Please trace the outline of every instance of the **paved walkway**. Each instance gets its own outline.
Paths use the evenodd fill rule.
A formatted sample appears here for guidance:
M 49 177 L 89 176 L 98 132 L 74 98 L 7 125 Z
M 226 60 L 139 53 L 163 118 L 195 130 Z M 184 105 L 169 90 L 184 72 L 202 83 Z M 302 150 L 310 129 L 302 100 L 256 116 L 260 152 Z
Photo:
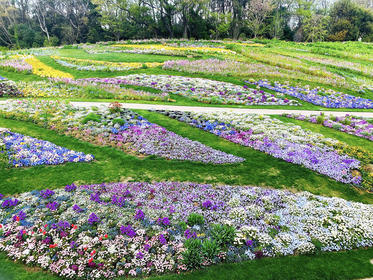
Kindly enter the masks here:
M 320 111 L 296 110 L 270 109 L 251 109 L 235 108 L 213 107 L 182 106 L 168 105 L 147 104 L 133 103 L 122 103 L 124 108 L 133 109 L 158 110 L 192 111 L 190 112 L 234 112 L 256 114 L 264 114 L 279 115 L 285 113 L 291 113 L 302 114 L 307 115 L 320 114 Z M 347 114 L 364 117 L 368 117 L 373 118 L 373 112 L 352 112 L 346 111 L 342 112 L 338 111 L 321 111 L 327 115 L 343 116 Z M 79 107 L 102 106 L 107 106 L 111 103 L 105 102 L 70 102 L 74 105 Z M 0 101 L 0 105 L 6 103 L 6 100 Z
M 320 114 L 320 111 L 294 110 L 272 109 L 248 109 L 234 108 L 212 107 L 206 107 L 186 106 L 164 105 L 149 104 L 127 103 L 123 103 L 123 107 L 131 109 L 162 110 L 188 111 L 197 112 L 236 112 L 256 114 L 274 114 L 272 115 L 287 113 L 299 113 L 307 115 Z M 356 116 L 369 117 L 373 118 L 373 112 L 350 112 L 346 111 L 342 112 L 336 111 L 322 111 L 327 115 L 331 114 L 337 116 L 343 116 L 347 114 L 355 115 Z M 100 102 L 71 102 L 73 105 L 81 107 L 98 106 L 108 106 L 110 103 Z

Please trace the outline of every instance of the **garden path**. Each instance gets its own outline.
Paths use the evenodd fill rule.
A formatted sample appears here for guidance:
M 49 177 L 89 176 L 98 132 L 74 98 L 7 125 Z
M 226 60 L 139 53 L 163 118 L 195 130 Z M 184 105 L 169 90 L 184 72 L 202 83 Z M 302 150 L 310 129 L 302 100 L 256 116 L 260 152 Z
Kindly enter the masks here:
M 189 106 L 167 105 L 150 104 L 132 103 L 123 103 L 123 107 L 130 109 L 160 110 L 190 111 L 193 112 L 235 112 L 253 114 L 278 115 L 285 113 L 291 113 L 307 115 L 311 115 L 318 114 L 322 112 L 327 115 L 343 116 L 347 114 L 357 116 L 373 118 L 373 112 L 339 111 L 324 111 L 302 110 L 276 109 L 264 109 L 260 108 L 256 109 L 250 108 L 241 108 L 207 107 Z M 103 106 L 107 106 L 111 103 L 105 102 L 70 102 L 74 105 L 80 107 Z M 6 103 L 6 100 L 2 100 L 0 104 Z
M 195 112 L 236 112 L 256 114 L 262 114 L 277 115 L 285 113 L 292 113 L 309 115 L 318 114 L 321 112 L 323 112 L 327 115 L 332 114 L 336 116 L 343 116 L 347 114 L 364 117 L 368 117 L 373 118 L 373 112 L 364 112 L 334 111 L 319 111 L 297 110 L 271 109 L 234 108 L 214 107 L 207 107 L 187 106 L 163 105 L 151 104 L 129 103 L 123 103 L 123 107 L 130 109 L 162 110 L 188 111 Z M 71 102 L 73 105 L 81 107 L 98 106 L 107 106 L 111 103 L 99 102 Z

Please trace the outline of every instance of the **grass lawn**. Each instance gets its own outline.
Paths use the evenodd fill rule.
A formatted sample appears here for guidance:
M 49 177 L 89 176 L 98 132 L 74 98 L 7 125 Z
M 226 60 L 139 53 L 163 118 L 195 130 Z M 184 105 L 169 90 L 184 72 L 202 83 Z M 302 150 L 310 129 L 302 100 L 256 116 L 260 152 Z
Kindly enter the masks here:
M 179 274 L 180 275 L 173 274 L 150 277 L 145 279 L 152 280 L 183 280 L 202 279 L 210 280 L 223 279 L 246 280 L 279 280 L 283 279 L 310 280 L 324 279 L 335 280 L 359 279 L 373 276 L 373 266 L 369 261 L 373 256 L 373 248 L 342 252 L 322 253 L 318 255 L 308 256 L 292 256 L 277 258 L 266 258 L 247 262 L 216 265 L 202 270 Z M 0 253 L 0 280 L 47 280 L 62 279 L 54 275 L 45 272 L 38 268 L 26 268 L 22 263 L 15 263 L 6 258 L 6 254 Z

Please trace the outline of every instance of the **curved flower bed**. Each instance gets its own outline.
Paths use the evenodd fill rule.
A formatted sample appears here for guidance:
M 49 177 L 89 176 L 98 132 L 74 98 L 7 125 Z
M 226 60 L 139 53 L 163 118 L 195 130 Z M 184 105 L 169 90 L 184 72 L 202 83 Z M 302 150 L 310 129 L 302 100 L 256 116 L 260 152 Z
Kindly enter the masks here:
M 262 116 L 233 113 L 198 113 L 167 111 L 157 111 L 170 117 L 204 130 L 235 143 L 253 148 L 292 163 L 299 164 L 344 183 L 349 183 L 361 186 L 368 189 L 372 189 L 372 183 L 367 178 L 362 185 L 362 177 L 360 172 L 364 172 L 360 159 L 356 159 L 353 155 L 348 154 L 346 144 L 341 143 L 336 140 L 324 137 L 323 135 L 304 130 L 298 126 L 286 124 L 276 119 L 272 119 L 267 116 Z M 364 163 L 372 160 L 371 154 L 367 153 L 367 159 L 362 159 Z
M 102 61 L 86 59 L 82 59 L 66 57 L 55 56 L 51 56 L 55 61 L 65 67 L 74 68 L 78 70 L 89 71 L 124 71 L 142 68 L 144 67 L 148 68 L 157 67 L 163 65 L 163 63 L 153 62 L 149 63 L 149 62 L 145 63 L 133 62 L 134 63 L 116 62 Z
M 129 88 L 124 87 L 119 84 L 103 83 L 98 83 L 93 81 L 85 80 L 59 79 L 50 79 L 51 83 L 47 87 L 57 88 L 60 89 L 66 88 L 68 89 L 73 88 L 72 92 L 76 95 L 82 97 L 93 97 L 88 92 L 84 92 L 84 88 L 88 87 L 90 89 L 95 88 L 113 94 L 112 96 L 108 96 L 96 91 L 95 94 L 99 94 L 99 98 L 112 98 L 124 100 L 141 100 L 154 101 L 175 102 L 175 100 L 171 99 L 168 93 L 166 92 L 155 93 L 141 90 L 137 90 Z M 29 92 L 32 93 L 31 96 L 34 96 L 33 92 L 37 89 L 32 85 L 37 84 L 46 83 L 44 82 L 35 82 L 31 84 L 30 83 L 24 84 L 29 88 Z M 65 92 L 58 93 L 58 92 L 51 95 L 54 96 L 63 97 Z M 68 84 L 64 86 L 62 83 Z
M 105 107 L 91 109 L 76 108 L 69 105 L 54 101 L 47 102 L 43 101 L 17 101 L 9 102 L 5 105 L 0 106 L 0 110 L 4 112 L 4 117 L 11 117 L 23 120 L 30 120 L 49 128 L 58 130 L 66 134 L 98 145 L 115 147 L 131 154 L 140 155 L 155 155 L 168 159 L 187 160 L 206 163 L 220 164 L 229 163 L 236 163 L 244 161 L 244 159 L 209 147 L 197 141 L 193 141 L 189 139 L 176 134 L 148 121 L 130 110 L 122 109 L 120 103 L 113 103 L 109 109 Z M 48 120 L 43 117 L 47 115 L 51 115 Z
M 264 257 L 272 257 L 296 254 L 312 254 L 321 251 L 338 251 L 373 245 L 373 206 L 360 203 L 349 202 L 342 199 L 316 196 L 306 192 L 295 194 L 287 191 L 241 186 L 217 186 L 188 183 L 169 182 L 149 184 L 150 183 L 118 183 L 77 186 L 73 184 L 58 190 L 33 191 L 14 197 L 0 197 L 0 249 L 12 259 L 19 260 L 29 265 L 39 266 L 63 277 L 88 279 L 109 278 L 120 276 L 141 276 L 169 272 L 177 272 L 223 262 L 234 262 Z
M 218 104 L 232 104 L 255 105 L 300 105 L 297 101 L 284 98 L 284 95 L 280 94 L 276 96 L 263 91 L 251 89 L 246 86 L 240 86 L 224 82 L 216 81 L 200 78 L 191 78 L 180 76 L 154 75 L 137 74 L 114 78 L 94 78 L 80 79 L 75 82 L 88 82 L 123 85 L 134 85 L 154 88 L 166 92 L 180 95 L 200 102 Z M 72 81 L 68 79 L 63 79 L 64 81 L 72 83 Z
M 284 114 L 285 117 L 291 118 L 299 120 L 306 121 L 317 124 L 320 124 L 326 127 L 332 128 L 343 132 L 373 141 L 373 120 L 349 115 L 346 115 L 341 117 L 329 115 L 319 114 L 321 115 L 312 115 L 308 116 L 300 114 Z
M 8 159 L 9 164 L 14 167 L 22 167 L 42 165 L 56 165 L 68 162 L 89 162 L 93 160 L 94 156 L 89 154 L 87 155 L 83 153 L 70 150 L 56 145 L 50 142 L 15 133 L 8 131 L 0 131 L 0 141 L 3 143 L 4 147 L 3 153 L 5 153 Z
M 9 81 L 1 82 L 1 78 L 0 80 L 0 97 L 22 97 L 23 95 L 23 93 L 16 87 L 14 83 Z
M 278 92 L 292 96 L 319 106 L 330 108 L 348 108 L 369 109 L 373 109 L 373 100 L 342 93 L 331 90 L 327 90 L 315 88 L 313 89 L 298 87 L 294 87 L 286 85 L 281 84 L 276 81 L 273 86 L 269 81 L 262 80 L 252 82 L 247 81 L 247 83 L 253 84 Z
M 25 62 L 32 66 L 32 73 L 39 76 L 43 77 L 54 78 L 69 78 L 73 79 L 74 77 L 69 73 L 57 70 L 45 64 L 35 57 L 34 56 L 30 56 L 25 59 Z

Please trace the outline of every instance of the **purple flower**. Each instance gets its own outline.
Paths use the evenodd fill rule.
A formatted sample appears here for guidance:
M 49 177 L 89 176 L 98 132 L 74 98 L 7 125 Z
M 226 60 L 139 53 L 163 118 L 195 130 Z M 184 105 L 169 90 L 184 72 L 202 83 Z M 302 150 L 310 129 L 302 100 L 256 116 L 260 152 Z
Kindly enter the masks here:
M 137 220 L 143 220 L 145 217 L 145 215 L 141 209 L 138 209 L 134 217 L 136 221 Z
M 40 191 L 40 196 L 45 199 L 47 199 L 54 195 L 55 193 L 54 191 L 47 189 L 46 190 Z
M 206 200 L 206 201 L 202 203 L 202 207 L 206 209 L 210 209 L 213 205 L 211 201 L 210 200 Z
M 81 213 L 79 212 L 83 212 L 83 208 L 82 210 L 77 204 L 75 204 L 72 209 L 76 212 Z
M 17 199 L 11 200 L 13 199 L 6 199 L 8 200 L 4 200 L 1 205 L 2 208 L 9 208 L 13 207 L 17 205 L 19 201 Z
M 96 224 L 100 222 L 100 218 L 94 213 L 92 213 L 89 215 L 88 222 L 91 226 L 92 225 Z
M 251 246 L 253 245 L 253 241 L 251 240 L 246 240 L 246 246 L 252 247 Z
M 145 256 L 144 255 L 140 250 L 136 255 L 136 258 L 141 259 Z
M 144 245 L 144 250 L 147 251 L 149 251 L 151 247 L 151 245 L 147 244 Z
M 129 226 L 121 226 L 120 229 L 121 234 L 126 235 L 127 235 L 127 236 L 132 238 L 136 236 L 136 232 L 135 231 L 131 226 L 132 225 L 127 225 Z
M 14 215 L 13 217 L 13 221 L 20 221 L 25 219 L 26 218 L 26 214 L 22 211 L 21 211 L 17 214 L 19 215 Z
M 77 187 L 74 183 L 73 184 L 65 186 L 65 191 L 70 192 L 75 191 Z
M 193 238 L 193 239 L 197 238 L 197 236 L 196 232 L 192 232 L 188 229 L 186 229 L 184 233 L 184 237 L 186 237 L 186 239 L 190 239 Z
M 167 244 L 167 241 L 163 234 L 160 234 L 159 237 L 159 242 L 163 245 Z
M 165 226 L 169 226 L 170 224 L 169 218 L 167 217 L 163 217 L 165 218 L 158 218 L 157 223 L 159 225 Z
M 51 210 L 52 211 L 54 211 L 58 209 L 59 205 L 57 202 L 51 202 L 47 204 L 46 207 L 47 208 Z
M 74 241 L 73 240 L 70 244 L 70 248 L 73 249 L 77 247 L 78 247 L 77 243 Z
M 4 195 L 0 193 L 0 200 L 2 200 L 4 196 Z

